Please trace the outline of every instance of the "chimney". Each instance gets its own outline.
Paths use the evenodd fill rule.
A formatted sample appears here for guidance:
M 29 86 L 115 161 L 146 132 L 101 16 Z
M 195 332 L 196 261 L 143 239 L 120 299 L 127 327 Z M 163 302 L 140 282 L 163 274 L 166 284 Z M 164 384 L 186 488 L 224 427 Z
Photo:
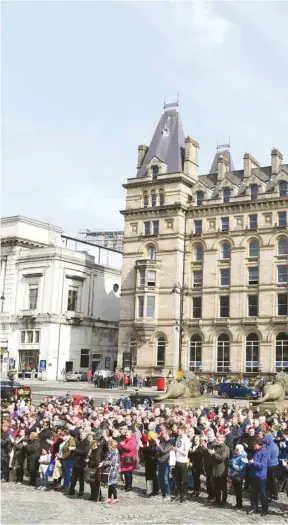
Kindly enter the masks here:
M 188 136 L 185 139 L 185 145 L 184 168 L 184 174 L 190 177 L 195 180 L 197 180 L 199 164 L 199 144 L 192 137 Z
M 229 170 L 229 163 L 227 159 L 224 156 L 220 155 L 219 156 L 217 159 L 217 182 L 218 182 L 224 179 L 225 175 Z
M 138 171 L 141 167 L 143 163 L 145 157 L 148 150 L 148 146 L 146 145 L 139 145 L 138 148 L 138 154 L 137 165 L 137 169 Z
M 260 163 L 249 153 L 245 153 L 243 158 L 244 162 L 244 180 L 250 177 L 252 169 L 261 167 L 260 166 Z
M 278 149 L 274 148 L 273 148 L 271 152 L 271 174 L 274 175 L 278 174 L 279 173 L 280 165 L 281 165 L 283 160 L 283 156 L 281 152 Z

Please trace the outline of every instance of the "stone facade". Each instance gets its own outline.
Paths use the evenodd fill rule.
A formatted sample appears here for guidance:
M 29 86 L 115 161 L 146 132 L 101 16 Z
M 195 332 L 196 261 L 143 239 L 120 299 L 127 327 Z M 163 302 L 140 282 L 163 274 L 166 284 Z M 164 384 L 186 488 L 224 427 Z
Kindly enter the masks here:
M 86 371 L 90 368 L 95 369 L 114 368 L 117 359 L 120 282 L 122 259 L 121 254 L 65 236 L 60 228 L 22 217 L 9 217 L 2 219 L 1 232 L 1 362 L 2 376 L 6 374 L 9 366 L 15 365 L 19 373 L 24 368 L 39 372 L 44 363 L 48 379 L 60 379 L 62 370 Z M 109 259 L 109 266 L 104 263 Z
M 150 147 L 140 146 L 138 152 L 137 176 L 126 183 L 126 208 L 123 212 L 125 222 L 118 360 L 119 367 L 132 355 L 133 366 L 141 373 L 166 374 L 170 370 L 178 370 L 180 350 L 182 368 L 206 373 L 270 373 L 280 370 L 288 370 L 288 234 L 287 226 L 288 192 L 288 165 L 283 163 L 282 153 L 273 148 L 271 155 L 271 166 L 262 167 L 250 154 L 245 153 L 243 169 L 235 171 L 229 148 L 218 148 L 209 174 L 199 175 L 199 144 L 190 137 L 184 137 L 178 109 L 165 109 L 153 137 Z

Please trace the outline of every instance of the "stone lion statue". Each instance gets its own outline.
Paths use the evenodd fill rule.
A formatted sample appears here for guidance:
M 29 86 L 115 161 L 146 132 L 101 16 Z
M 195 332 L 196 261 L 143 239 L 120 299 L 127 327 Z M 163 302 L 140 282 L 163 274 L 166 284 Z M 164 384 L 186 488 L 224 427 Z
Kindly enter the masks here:
M 183 374 L 181 383 L 175 380 L 169 385 L 165 394 L 158 396 L 153 399 L 156 401 L 163 401 L 167 399 L 194 398 L 199 396 L 199 392 L 200 382 L 198 376 L 192 372 L 188 371 Z
M 283 401 L 288 393 L 288 374 L 283 372 L 276 373 L 275 384 L 269 384 L 264 387 L 264 397 L 256 401 L 258 405 L 267 401 Z

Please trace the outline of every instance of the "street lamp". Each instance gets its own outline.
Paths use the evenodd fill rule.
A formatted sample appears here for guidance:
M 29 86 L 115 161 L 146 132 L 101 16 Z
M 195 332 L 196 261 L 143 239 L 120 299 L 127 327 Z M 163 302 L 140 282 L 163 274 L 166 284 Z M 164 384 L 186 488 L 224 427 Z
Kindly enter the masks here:
M 179 319 L 179 323 L 176 323 L 176 328 L 179 332 L 178 353 L 178 368 L 180 372 L 182 369 L 182 347 L 184 327 L 184 317 L 183 313 L 184 309 L 184 296 L 189 294 L 189 289 L 187 285 L 183 284 L 182 286 L 177 282 L 173 287 L 171 293 L 175 293 L 179 295 L 180 295 L 180 304 Z
M 1 313 L 3 313 L 4 308 L 5 298 L 4 294 L 2 294 L 0 299 L 1 303 Z

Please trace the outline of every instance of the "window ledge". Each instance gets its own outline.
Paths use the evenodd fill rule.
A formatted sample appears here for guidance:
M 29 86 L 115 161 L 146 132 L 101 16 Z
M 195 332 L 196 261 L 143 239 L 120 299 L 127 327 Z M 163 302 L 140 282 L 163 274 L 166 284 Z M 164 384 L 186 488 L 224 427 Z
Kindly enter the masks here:
M 257 262 L 259 258 L 258 256 L 248 256 L 247 259 L 249 262 L 255 262 L 253 261 Z
M 288 286 L 288 282 L 284 283 L 277 283 L 277 287 L 280 288 L 287 288 Z
M 282 316 L 278 315 L 280 316 L 274 317 L 271 320 L 272 325 L 273 324 L 285 324 L 287 327 L 288 321 L 288 315 L 284 315 Z
M 242 324 L 254 324 L 258 322 L 258 317 L 256 316 L 251 317 L 249 315 L 248 317 L 242 318 L 241 321 Z
M 75 318 L 79 319 L 83 319 L 84 315 L 82 312 L 72 311 L 66 311 L 65 314 L 66 318 L 71 319 Z
M 219 263 L 223 264 L 226 263 L 226 264 L 229 263 L 230 265 L 231 259 L 232 258 L 221 258 L 219 261 Z
M 225 324 L 229 324 L 230 320 L 228 317 L 223 318 L 219 317 L 220 318 L 215 318 L 213 322 L 213 324 L 221 324 L 221 325 Z
M 285 254 L 283 255 L 277 255 L 277 260 L 287 260 L 288 258 L 288 253 L 287 255 Z

